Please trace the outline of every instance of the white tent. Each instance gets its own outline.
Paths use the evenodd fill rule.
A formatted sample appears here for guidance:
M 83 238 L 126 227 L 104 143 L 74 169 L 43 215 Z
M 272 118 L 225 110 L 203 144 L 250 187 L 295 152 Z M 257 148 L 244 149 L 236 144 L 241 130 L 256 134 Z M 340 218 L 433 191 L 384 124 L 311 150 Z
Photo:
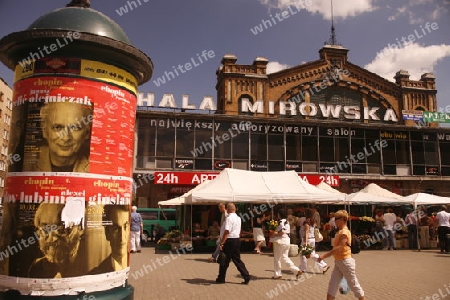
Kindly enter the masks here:
M 450 197 L 443 197 L 425 193 L 416 193 L 405 197 L 407 200 L 414 204 L 415 208 L 416 207 L 420 205 L 443 205 L 450 204 Z
M 357 192 L 346 195 L 346 202 L 349 204 L 388 204 L 392 205 L 397 204 L 401 205 L 402 204 L 412 204 L 412 202 L 399 195 L 382 188 L 374 183 L 371 183 L 361 190 Z
M 273 203 L 343 203 L 344 195 L 323 190 L 302 180 L 295 171 L 259 172 L 234 169 L 226 168 L 215 179 L 211 180 L 208 184 L 197 189 L 186 197 L 186 203 L 199 204 L 212 204 L 220 202 L 262 203 L 266 202 Z
M 334 193 L 344 194 L 345 196 L 345 194 L 337 190 L 328 184 L 322 181 L 320 183 L 315 186 L 317 187 L 324 190 Z

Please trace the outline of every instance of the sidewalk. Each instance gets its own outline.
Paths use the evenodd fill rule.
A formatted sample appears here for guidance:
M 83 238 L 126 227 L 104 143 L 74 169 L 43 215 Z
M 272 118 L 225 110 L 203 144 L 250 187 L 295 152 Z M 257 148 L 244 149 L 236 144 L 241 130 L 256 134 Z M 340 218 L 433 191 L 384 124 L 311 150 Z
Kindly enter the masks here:
M 332 269 L 325 274 L 313 272 L 314 265 L 311 259 L 308 266 L 310 271 L 297 281 L 289 270 L 283 271 L 283 280 L 272 280 L 273 272 L 273 256 L 266 254 L 259 255 L 245 252 L 241 257 L 253 278 L 248 285 L 241 285 L 242 278 L 232 262 L 229 267 L 225 284 L 218 285 L 214 283 L 218 273 L 218 264 L 208 262 L 209 253 L 180 254 L 175 252 L 170 253 L 156 254 L 154 247 L 144 247 L 141 254 L 131 254 L 131 268 L 129 276 L 129 282 L 135 289 L 134 300 L 161 299 L 230 299 L 230 296 L 236 299 L 296 299 L 317 300 L 326 299 L 327 286 Z M 366 299 L 409 300 L 431 300 L 450 299 L 450 254 L 441 254 L 435 250 L 409 251 L 411 250 L 377 251 L 367 250 L 355 255 L 357 276 L 366 294 Z M 337 299 L 355 299 L 352 292 L 346 295 L 337 295 Z M 299 257 L 292 257 L 294 263 L 299 264 Z M 326 262 L 333 266 L 333 258 L 328 258 Z

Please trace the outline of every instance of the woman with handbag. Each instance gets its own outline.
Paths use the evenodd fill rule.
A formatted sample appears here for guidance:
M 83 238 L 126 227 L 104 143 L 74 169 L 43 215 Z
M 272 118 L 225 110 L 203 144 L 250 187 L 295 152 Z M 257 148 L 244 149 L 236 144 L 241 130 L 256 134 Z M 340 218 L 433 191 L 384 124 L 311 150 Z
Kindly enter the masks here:
M 313 247 L 315 247 L 316 240 L 315 233 L 316 228 L 314 219 L 311 211 L 307 209 L 306 214 L 306 219 L 304 223 L 304 229 L 305 229 L 302 233 L 302 244 L 305 245 L 307 244 Z M 330 268 L 324 261 L 318 262 L 319 255 L 313 250 L 309 258 L 311 258 L 315 261 L 316 265 L 316 269 L 322 271 L 324 275 Z M 301 256 L 300 261 L 300 268 L 302 272 L 307 272 L 307 263 L 308 257 L 305 256 Z

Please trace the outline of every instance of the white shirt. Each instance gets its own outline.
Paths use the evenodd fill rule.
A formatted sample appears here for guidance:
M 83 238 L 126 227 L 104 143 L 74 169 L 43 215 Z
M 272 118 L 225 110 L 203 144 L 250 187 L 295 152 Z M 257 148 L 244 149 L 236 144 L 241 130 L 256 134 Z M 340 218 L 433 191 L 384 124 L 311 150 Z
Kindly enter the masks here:
M 436 216 L 438 220 L 438 226 L 443 226 L 450 227 L 450 213 L 445 212 L 447 211 L 442 210 L 436 214 Z
M 221 237 L 223 237 L 224 231 L 228 229 L 229 233 L 228 238 L 238 238 L 240 237 L 241 227 L 241 220 L 239 216 L 238 217 L 236 213 L 230 213 L 226 218 L 223 224 L 222 224 L 220 233 Z
M 384 217 L 385 223 L 385 229 L 393 231 L 394 229 L 394 224 L 396 221 L 396 215 L 393 213 L 385 213 L 383 217 Z
M 280 220 L 279 224 L 276 230 L 276 232 L 280 232 L 284 233 L 281 235 L 277 235 L 271 238 L 270 241 L 274 243 L 285 244 L 290 244 L 290 238 L 288 235 L 289 232 L 290 234 L 290 227 L 289 222 L 285 219 L 281 219 L 283 220 Z

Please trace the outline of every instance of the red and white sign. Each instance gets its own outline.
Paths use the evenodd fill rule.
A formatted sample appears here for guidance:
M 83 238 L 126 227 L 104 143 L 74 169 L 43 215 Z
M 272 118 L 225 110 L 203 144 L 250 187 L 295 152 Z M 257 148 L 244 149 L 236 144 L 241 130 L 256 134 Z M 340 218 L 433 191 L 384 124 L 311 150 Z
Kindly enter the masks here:
M 195 185 L 199 184 L 204 181 L 213 179 L 219 175 L 219 172 L 155 172 L 154 184 L 159 184 L 186 185 L 186 184 Z M 305 181 L 313 185 L 316 185 L 323 181 L 331 186 L 340 186 L 340 180 L 339 176 L 335 175 L 327 175 L 305 174 L 299 174 L 300 178 Z

